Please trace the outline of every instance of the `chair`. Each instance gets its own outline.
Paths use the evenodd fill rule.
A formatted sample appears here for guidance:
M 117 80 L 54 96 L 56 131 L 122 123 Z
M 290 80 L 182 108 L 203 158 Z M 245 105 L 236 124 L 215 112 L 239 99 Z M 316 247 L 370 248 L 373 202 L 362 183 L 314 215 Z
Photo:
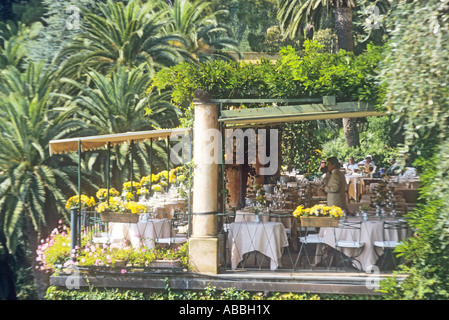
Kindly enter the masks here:
M 184 243 L 187 242 L 187 237 L 171 237 L 167 238 L 159 238 L 155 240 L 155 243 L 157 244 L 164 245 L 168 245 L 170 248 L 171 246 L 172 245 L 179 245 Z
M 392 261 L 392 270 L 397 266 L 394 251 L 401 241 L 405 239 L 408 235 L 409 231 L 409 227 L 407 221 L 400 219 L 402 220 L 390 221 L 384 221 L 383 226 L 382 239 L 380 240 L 374 241 L 375 252 L 379 259 L 378 265 L 381 270 L 386 270 L 385 264 Z M 398 240 L 389 240 L 393 238 Z
M 363 270 L 363 267 L 360 261 L 357 259 L 360 255 L 365 247 L 365 243 L 360 241 L 361 237 L 361 231 L 362 221 L 356 221 L 340 220 L 338 228 L 333 228 L 334 234 L 335 244 L 336 250 L 334 250 L 332 258 L 329 267 L 329 269 L 331 265 L 337 250 L 340 256 L 340 260 L 336 266 L 338 270 L 338 265 L 343 264 L 346 270 L 357 262 L 360 266 L 359 270 Z M 342 252 L 346 249 L 345 253 Z
M 170 237 L 162 238 L 157 237 L 155 240 L 155 243 L 161 245 L 165 245 L 171 248 L 173 244 L 174 245 L 180 245 L 188 241 L 186 236 L 184 236 L 176 234 L 176 230 L 178 230 L 178 227 L 184 223 L 180 220 L 182 220 L 184 215 L 176 214 L 175 214 L 173 218 L 170 220 L 171 224 L 170 233 Z
M 312 231 L 316 231 L 315 227 L 310 228 L 306 227 L 304 228 L 300 228 L 305 230 L 304 236 L 298 237 L 300 245 L 299 252 L 295 263 L 295 267 L 297 265 L 299 260 L 301 259 L 303 254 L 304 254 L 308 265 L 310 268 L 314 265 L 311 262 L 310 256 L 315 257 L 321 256 L 327 269 L 328 268 L 327 261 L 325 258 L 325 254 L 323 248 L 324 244 L 323 239 L 318 233 L 309 233 Z M 308 248 L 313 246 L 315 250 L 315 255 L 309 255 Z

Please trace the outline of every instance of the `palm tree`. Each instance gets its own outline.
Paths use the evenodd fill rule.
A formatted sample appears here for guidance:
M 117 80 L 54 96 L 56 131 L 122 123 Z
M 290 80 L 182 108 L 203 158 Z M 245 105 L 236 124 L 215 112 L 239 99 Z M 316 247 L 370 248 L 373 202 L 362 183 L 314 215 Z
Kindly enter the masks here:
M 37 33 L 39 29 L 39 23 L 35 23 L 28 27 L 24 24 L 20 22 L 16 23 L 12 21 L 8 21 L 7 23 L 0 22 L 0 69 L 6 68 L 6 66 L 11 65 L 23 70 L 25 67 L 29 52 L 29 44 L 36 39 Z
M 169 4 L 161 0 L 161 7 L 163 11 L 166 11 L 171 19 L 167 31 L 171 33 L 181 34 L 186 40 L 187 44 L 187 50 L 198 61 L 202 62 L 215 59 L 229 60 L 233 60 L 232 56 L 228 52 L 235 52 L 240 56 L 238 42 L 228 37 L 229 30 L 226 26 L 218 22 L 218 18 L 228 14 L 228 10 L 222 10 L 212 11 L 212 2 L 205 0 L 175 0 L 173 3 Z
M 162 127 L 169 128 L 179 125 L 178 117 L 180 112 L 169 102 L 170 97 L 168 93 L 153 96 L 149 96 L 145 93 L 150 85 L 151 77 L 139 67 L 129 70 L 124 67 L 120 67 L 111 77 L 105 76 L 96 71 L 88 72 L 88 81 L 92 84 L 88 86 L 73 79 L 64 78 L 60 81 L 76 88 L 79 94 L 75 96 L 64 96 L 68 101 L 78 106 L 78 117 L 85 120 L 95 134 L 108 134 L 157 129 Z M 112 174 L 114 185 L 120 188 L 122 183 L 128 179 L 129 174 L 130 148 L 129 144 L 120 146 L 115 146 L 112 154 Z M 136 178 L 140 175 L 148 174 L 149 166 L 148 160 L 149 144 L 144 143 L 135 145 L 135 168 Z M 101 172 L 106 172 L 105 165 L 105 152 L 102 152 L 96 162 L 96 169 Z M 154 144 L 156 151 L 165 152 L 159 145 Z M 156 162 L 164 163 L 155 151 Z
M 338 48 L 351 52 L 353 52 L 354 46 L 353 37 L 352 14 L 352 10 L 356 5 L 354 0 L 278 0 L 279 7 L 278 18 L 281 22 L 281 26 L 288 36 L 293 38 L 301 31 L 305 24 L 309 25 L 313 22 L 316 27 L 319 22 L 323 11 L 330 8 L 334 9 L 335 24 L 338 40 Z M 355 119 L 351 118 L 343 118 L 343 126 L 348 147 L 355 147 L 360 144 L 359 137 L 355 124 Z
M 278 18 L 281 24 L 281 27 L 285 35 L 293 39 L 302 33 L 303 28 L 307 25 L 307 29 L 319 29 L 319 25 L 323 12 L 332 8 L 334 12 L 336 29 L 338 38 L 338 45 L 340 49 L 352 52 L 353 48 L 352 10 L 356 5 L 354 0 L 278 0 L 279 11 L 278 12 Z
M 72 181 L 70 162 L 63 158 L 57 159 L 50 158 L 48 148 L 50 140 L 62 138 L 74 133 L 83 126 L 82 122 L 70 118 L 75 109 L 66 107 L 53 108 L 55 101 L 53 96 L 55 80 L 50 72 L 43 68 L 43 64 L 35 65 L 30 63 L 24 72 L 20 72 L 16 67 L 10 66 L 3 70 L 0 77 L 0 129 L 1 133 L 0 148 L 0 224 L 9 252 L 14 252 L 18 244 L 18 238 L 24 236 L 27 240 L 32 253 L 32 263 L 34 268 L 38 238 L 44 231 L 44 227 L 52 224 L 52 220 L 57 221 L 65 211 L 66 191 L 71 190 L 77 190 Z M 38 271 L 33 269 L 38 290 L 42 299 L 42 278 Z
M 183 37 L 171 34 L 161 34 L 170 21 L 163 10 L 156 11 L 153 2 L 142 4 L 137 0 L 130 1 L 126 6 L 121 2 L 116 2 L 108 0 L 107 4 L 99 3 L 98 5 L 103 16 L 87 13 L 84 17 L 81 33 L 75 37 L 74 41 L 60 52 L 57 62 L 67 61 L 61 66 L 62 76 L 80 74 L 89 68 L 96 70 L 104 74 L 112 73 L 121 66 L 134 67 L 144 64 L 151 74 L 163 66 L 170 66 L 184 60 L 182 55 L 184 48 L 171 45 L 172 42 L 184 43 Z

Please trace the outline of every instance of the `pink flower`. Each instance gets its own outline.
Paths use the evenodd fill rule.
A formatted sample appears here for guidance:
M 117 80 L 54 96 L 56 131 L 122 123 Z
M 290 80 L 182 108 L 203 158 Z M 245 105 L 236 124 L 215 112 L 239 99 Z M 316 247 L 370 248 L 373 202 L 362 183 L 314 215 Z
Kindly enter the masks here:
M 122 269 L 121 272 L 121 274 L 125 274 L 127 271 L 124 269 Z

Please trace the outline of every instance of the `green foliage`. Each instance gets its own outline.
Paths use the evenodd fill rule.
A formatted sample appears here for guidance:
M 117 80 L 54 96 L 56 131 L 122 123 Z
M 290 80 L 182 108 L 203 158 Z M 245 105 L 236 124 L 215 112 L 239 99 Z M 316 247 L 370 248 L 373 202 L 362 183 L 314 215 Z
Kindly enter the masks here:
M 410 240 L 398 249 L 398 253 L 408 260 L 408 264 L 402 267 L 399 271 L 408 273 L 408 277 L 403 282 L 397 282 L 394 277 L 382 283 L 381 291 L 386 293 L 386 297 L 393 299 L 447 300 L 449 296 L 449 281 L 446 270 L 449 266 L 448 203 L 449 188 L 447 182 L 449 169 L 448 118 L 448 52 L 449 28 L 447 22 L 447 12 L 449 8 L 449 1 L 429 0 L 425 4 L 419 1 L 400 1 L 391 14 L 389 27 L 392 33 L 392 38 L 387 48 L 386 57 L 382 64 L 381 83 L 386 87 L 385 96 L 385 106 L 404 123 L 405 144 L 404 153 L 411 159 L 416 159 L 415 164 L 422 172 L 418 209 L 409 214 L 407 218 L 415 234 Z
M 90 67 L 104 74 L 111 73 L 117 70 L 119 66 L 125 66 L 131 68 L 144 65 L 150 73 L 164 66 L 173 65 L 183 60 L 182 54 L 186 51 L 181 47 L 170 44 L 177 43 L 184 43 L 184 39 L 180 36 L 171 34 L 164 34 L 164 28 L 170 22 L 164 11 L 157 11 L 155 7 L 157 3 L 149 2 L 142 4 L 137 0 L 130 1 L 126 6 L 123 2 L 114 2 L 109 0 L 107 4 L 99 3 L 100 15 L 89 12 L 84 16 L 84 22 L 80 29 L 84 32 L 79 33 L 69 45 L 62 49 L 57 59 L 58 63 L 64 61 L 63 70 L 65 75 L 79 75 Z
M 282 133 L 282 141 L 281 139 L 282 146 L 281 150 L 282 154 L 282 165 L 297 169 L 300 173 L 309 174 L 313 174 L 317 172 L 320 164 L 321 154 L 320 145 L 316 135 L 317 125 L 316 121 L 303 121 L 296 123 L 287 123 L 283 126 Z
M 291 75 L 294 81 L 300 82 L 303 88 L 303 95 L 307 96 L 311 95 L 318 96 L 334 95 L 341 101 L 357 100 L 364 101 L 377 101 L 378 92 L 376 86 L 374 86 L 374 78 L 377 72 L 377 66 L 381 58 L 381 54 L 382 48 L 369 45 L 367 51 L 363 54 L 356 56 L 352 53 L 341 50 L 336 54 L 327 53 L 322 51 L 323 46 L 314 41 L 306 41 L 304 44 L 304 49 L 301 56 L 297 55 L 291 47 L 284 48 L 281 52 L 281 58 L 278 63 L 281 70 L 291 70 Z
M 201 89 L 211 93 L 214 98 L 262 98 L 266 97 L 273 98 L 281 97 L 285 98 L 334 95 L 341 101 L 348 100 L 376 101 L 378 93 L 374 78 L 377 72 L 377 65 L 381 57 L 381 48 L 370 46 L 365 54 L 358 56 L 342 51 L 335 55 L 319 51 L 322 47 L 315 42 L 306 42 L 304 51 L 298 56 L 292 47 L 286 47 L 281 50 L 281 58 L 274 64 L 267 60 L 262 59 L 258 64 L 216 61 L 195 65 L 183 63 L 170 68 L 166 68 L 157 73 L 153 79 L 149 92 L 156 89 L 160 91 L 168 89 L 172 90 L 172 100 L 179 105 L 187 105 L 192 101 L 194 90 Z
M 90 242 L 91 234 L 84 235 L 81 240 L 81 246 L 76 248 L 74 253 L 70 251 L 71 229 L 61 224 L 53 230 L 47 239 L 42 239 L 37 251 L 37 259 L 38 263 L 37 268 L 41 271 L 52 274 L 57 271 L 57 268 L 66 267 L 72 264 L 71 257 L 77 258 L 75 264 L 81 266 L 101 266 L 114 267 L 118 261 L 125 261 L 129 266 L 138 267 L 142 267 L 147 266 L 155 260 L 180 260 L 182 266 L 189 269 L 188 258 L 188 242 L 176 248 L 148 248 L 144 246 L 138 248 L 134 248 L 126 241 L 106 245 Z
M 400 154 L 398 145 L 402 143 L 402 136 L 401 132 L 394 122 L 394 119 L 390 116 L 385 116 L 381 117 L 369 117 L 367 120 L 369 125 L 367 131 L 360 133 L 360 147 L 347 147 L 344 135 L 343 129 L 340 129 L 336 135 L 334 131 L 333 137 L 324 142 L 322 149 L 323 158 L 327 158 L 331 156 L 335 156 L 344 163 L 348 161 L 348 156 L 353 156 L 356 162 L 363 160 L 369 154 L 373 156 L 373 160 L 378 168 L 387 168 L 390 166 L 389 161 L 392 158 L 398 158 Z
M 37 29 L 36 37 L 32 39 L 26 44 L 28 56 L 28 60 L 34 62 L 46 61 L 50 64 L 61 50 L 70 43 L 76 35 L 80 33 L 81 29 L 76 26 L 68 27 L 68 23 L 73 23 L 79 12 L 79 26 L 83 24 L 84 17 L 83 10 L 93 10 L 99 2 L 104 0 L 66 0 L 62 1 L 46 0 L 40 0 L 41 4 L 41 9 L 46 11 L 39 20 L 30 26 Z M 77 8 L 81 11 L 74 12 L 71 8 Z
M 449 215 L 448 211 L 449 205 L 448 197 L 449 193 L 449 188 L 447 184 L 449 165 L 447 154 L 449 154 L 449 143 L 445 142 L 437 150 L 432 158 L 419 158 L 414 164 L 423 172 L 421 176 L 420 203 L 417 210 L 410 213 L 407 217 L 414 234 L 406 243 L 397 249 L 397 253 L 410 262 L 397 272 L 406 272 L 409 276 L 402 282 L 396 282 L 394 278 L 386 280 L 382 285 L 381 292 L 385 292 L 388 299 L 417 299 L 422 300 L 449 299 L 449 278 L 445 269 L 449 267 L 449 236 L 448 227 Z
M 276 0 L 213 0 L 212 2 L 217 9 L 225 9 L 229 11 L 227 16 L 220 17 L 219 21 L 223 22 L 229 26 L 232 36 L 238 43 L 243 52 L 255 51 L 258 52 L 272 52 L 273 48 L 268 39 L 268 29 L 277 25 L 276 16 L 277 9 L 276 6 Z M 275 50 L 278 52 L 279 48 Z
M 26 24 L 29 25 L 34 22 L 39 20 L 45 12 L 45 8 L 42 5 L 42 0 L 32 0 L 25 2 L 21 1 L 20 3 L 12 3 L 12 10 L 13 14 L 17 17 L 17 20 L 21 21 Z
M 32 226 L 37 229 L 47 223 L 47 215 L 58 210 L 63 211 L 65 198 L 64 190 L 75 190 L 74 184 L 71 180 L 70 165 L 58 167 L 58 163 L 49 158 L 48 144 L 51 139 L 63 137 L 76 132 L 83 127 L 83 123 L 70 117 L 74 113 L 74 108 L 64 107 L 55 110 L 51 108 L 55 101 L 54 97 L 55 91 L 53 74 L 41 65 L 29 64 L 26 70 L 22 73 L 14 67 L 9 67 L 3 71 L 0 77 L 0 125 L 2 136 L 0 143 L 0 170 L 4 173 L 0 177 L 0 182 L 3 186 L 0 190 L 0 219 L 8 240 L 8 245 L 13 253 L 16 244 L 16 240 L 23 228 L 24 217 L 31 220 Z
M 141 68 L 128 69 L 121 66 L 109 78 L 95 71 L 91 71 L 86 74 L 89 84 L 64 77 L 61 82 L 75 89 L 76 94 L 72 95 L 66 94 L 62 96 L 67 104 L 77 106 L 78 116 L 85 122 L 91 135 L 96 135 L 149 130 L 163 128 L 172 128 L 178 125 L 178 110 L 170 103 L 168 94 L 148 96 L 144 93 L 149 84 L 151 79 L 150 75 Z M 130 145 L 113 146 L 111 154 L 111 169 L 113 184 L 116 188 L 129 178 L 130 160 L 129 154 L 130 150 Z M 148 157 L 150 147 L 148 143 L 135 144 L 135 152 L 134 157 L 136 178 L 148 174 L 150 164 Z M 86 158 L 92 166 L 92 171 L 105 172 L 107 153 L 95 153 L 95 158 Z M 161 142 L 154 142 L 153 163 L 160 169 L 166 156 L 166 152 Z
M 214 10 L 212 2 L 205 0 L 177 0 L 169 4 L 161 1 L 162 9 L 166 11 L 170 19 L 167 29 L 167 33 L 174 33 L 182 35 L 186 42 L 186 50 L 191 54 L 194 61 L 204 61 L 216 59 L 229 60 L 233 60 L 233 57 L 228 52 L 234 52 L 240 55 L 237 41 L 229 37 L 227 25 L 219 22 L 220 18 L 228 15 L 228 11 L 223 9 L 218 10 Z
M 447 22 L 447 1 L 433 1 L 427 1 L 425 5 L 419 1 L 401 1 L 392 13 L 388 27 L 391 31 L 392 37 L 388 44 L 382 64 L 381 83 L 388 89 L 385 99 L 385 106 L 402 121 L 405 132 L 406 149 L 411 155 L 429 157 L 433 151 L 433 146 L 447 139 L 448 133 L 449 116 L 447 99 L 449 92 L 447 86 L 449 82 L 448 52 L 449 28 Z
M 160 291 L 116 289 L 100 288 L 95 288 L 91 285 L 88 289 L 76 290 L 66 290 L 58 287 L 52 286 L 47 289 L 46 300 L 244 300 L 251 301 L 249 300 L 260 301 L 265 300 L 269 301 L 274 300 L 376 300 L 380 300 L 382 295 L 372 296 L 325 294 L 297 293 L 288 293 L 278 292 L 264 293 L 260 292 L 252 293 L 234 288 L 219 288 L 209 285 L 200 291 L 186 290 L 184 291 L 171 289 L 169 279 L 165 277 L 165 288 Z

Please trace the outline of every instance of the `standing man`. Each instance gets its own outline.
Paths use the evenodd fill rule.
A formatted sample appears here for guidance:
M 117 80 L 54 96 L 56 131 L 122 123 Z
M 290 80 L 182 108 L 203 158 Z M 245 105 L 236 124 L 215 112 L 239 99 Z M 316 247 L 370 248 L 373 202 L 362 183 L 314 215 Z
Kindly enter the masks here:
M 327 173 L 325 174 L 324 181 L 325 186 L 324 190 L 327 194 L 327 206 L 337 206 L 346 211 L 347 211 L 346 200 L 346 187 L 347 185 L 345 177 L 345 173 L 340 171 L 340 163 L 336 157 L 331 157 L 327 159 Z

